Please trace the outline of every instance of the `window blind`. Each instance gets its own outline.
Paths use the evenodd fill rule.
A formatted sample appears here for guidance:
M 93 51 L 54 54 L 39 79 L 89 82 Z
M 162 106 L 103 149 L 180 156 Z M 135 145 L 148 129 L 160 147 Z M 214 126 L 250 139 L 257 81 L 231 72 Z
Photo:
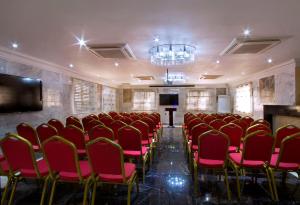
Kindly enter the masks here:
M 156 108 L 156 93 L 153 91 L 134 91 L 133 100 L 133 110 L 140 111 L 148 111 L 155 110 Z
M 210 104 L 212 104 L 213 97 L 212 93 L 208 90 L 190 90 L 192 91 L 188 91 L 187 98 L 187 110 L 191 110 L 200 111 L 200 110 L 204 111 L 209 110 L 210 106 Z
M 252 86 L 249 82 L 248 84 L 241 85 L 236 88 L 235 97 L 235 111 L 248 114 L 252 112 Z

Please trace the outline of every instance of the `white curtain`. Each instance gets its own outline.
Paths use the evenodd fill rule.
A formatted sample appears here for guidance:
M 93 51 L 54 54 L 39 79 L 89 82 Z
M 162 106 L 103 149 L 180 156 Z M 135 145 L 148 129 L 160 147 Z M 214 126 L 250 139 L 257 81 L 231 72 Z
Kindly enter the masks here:
M 155 110 L 156 108 L 156 93 L 153 91 L 134 91 L 133 100 L 133 110 L 140 111 L 148 111 Z
M 252 112 L 252 86 L 250 83 L 248 84 L 241 85 L 236 88 L 235 99 L 235 111 L 242 113 L 249 114 Z
M 192 90 L 188 92 L 187 97 L 187 110 L 193 110 L 200 111 L 200 110 L 204 111 L 209 110 L 210 104 L 212 104 L 213 96 L 211 92 L 207 90 Z

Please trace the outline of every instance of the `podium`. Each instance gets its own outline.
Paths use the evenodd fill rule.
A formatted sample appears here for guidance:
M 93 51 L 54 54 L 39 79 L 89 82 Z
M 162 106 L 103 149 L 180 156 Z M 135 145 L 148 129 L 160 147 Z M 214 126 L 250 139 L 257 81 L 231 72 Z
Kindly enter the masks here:
M 174 127 L 173 122 L 173 112 L 177 110 L 176 108 L 164 108 L 166 109 L 164 110 L 169 112 L 169 127 Z

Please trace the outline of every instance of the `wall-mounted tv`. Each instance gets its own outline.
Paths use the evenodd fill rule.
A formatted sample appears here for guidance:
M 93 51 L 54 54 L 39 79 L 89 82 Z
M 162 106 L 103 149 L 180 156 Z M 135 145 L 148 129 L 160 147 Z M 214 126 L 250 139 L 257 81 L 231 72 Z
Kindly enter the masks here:
M 160 94 L 159 97 L 159 101 L 160 105 L 178 105 L 179 103 L 178 94 Z
M 38 79 L 35 79 L 10 75 L 4 74 L 0 74 L 0 113 L 21 112 L 33 111 L 37 111 L 42 110 L 43 106 L 42 87 L 42 81 Z

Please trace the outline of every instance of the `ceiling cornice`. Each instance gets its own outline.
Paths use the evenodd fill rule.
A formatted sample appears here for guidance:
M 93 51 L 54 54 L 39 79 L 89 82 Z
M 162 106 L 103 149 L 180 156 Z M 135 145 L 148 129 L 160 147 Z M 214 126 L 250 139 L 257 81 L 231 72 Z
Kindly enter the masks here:
M 18 63 L 36 67 L 40 69 L 46 70 L 66 75 L 76 78 L 95 83 L 116 88 L 119 87 L 116 85 L 105 81 L 105 79 L 100 79 L 100 80 L 95 78 L 93 79 L 92 77 L 85 74 L 69 68 L 64 67 L 48 61 L 44 60 L 25 54 L 16 51 L 0 46 L 0 57 L 6 60 Z

